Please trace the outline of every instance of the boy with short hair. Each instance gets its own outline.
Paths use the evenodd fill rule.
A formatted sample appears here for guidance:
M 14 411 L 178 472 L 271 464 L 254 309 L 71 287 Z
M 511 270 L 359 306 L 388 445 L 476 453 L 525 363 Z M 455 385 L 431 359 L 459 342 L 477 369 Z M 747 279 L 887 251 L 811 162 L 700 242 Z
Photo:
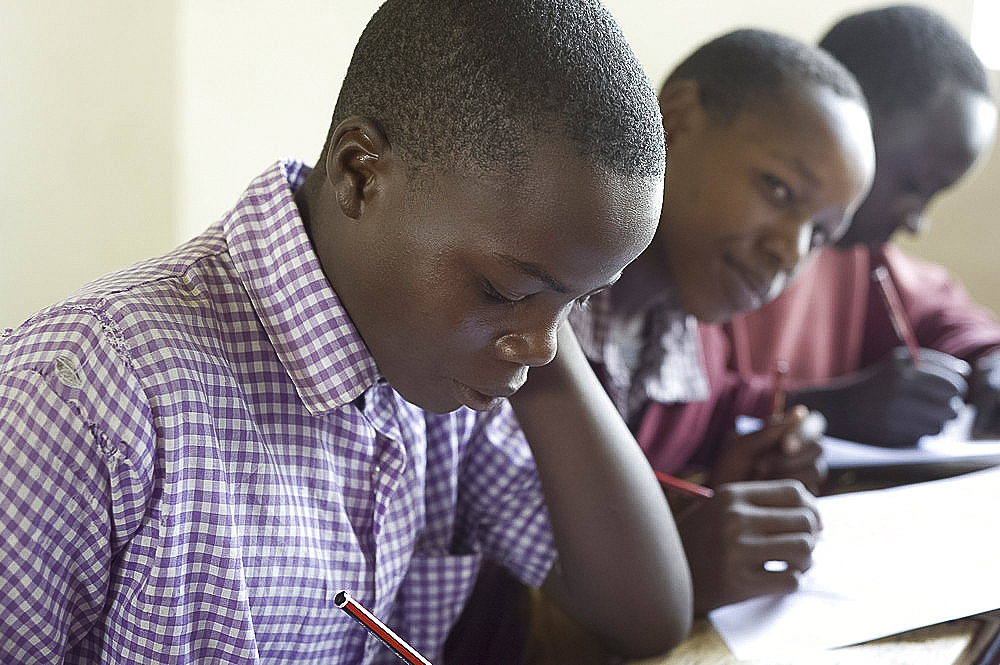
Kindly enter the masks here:
M 611 16 L 594 0 L 522 1 L 386 0 L 361 35 L 316 169 L 297 162 L 279 162 L 256 180 L 224 219 L 170 254 L 111 274 L 38 314 L 0 340 L 0 459 L 5 537 L 0 548 L 0 660 L 6 663 L 394 662 L 395 657 L 333 603 L 338 590 L 347 590 L 433 661 L 484 554 L 502 562 L 525 582 L 544 590 L 624 654 L 662 653 L 684 636 L 691 622 L 690 579 L 669 509 L 644 458 L 590 370 L 564 319 L 575 302 L 611 283 L 652 238 L 659 212 L 663 173 L 662 129 L 653 91 Z
M 824 51 L 792 38 L 765 30 L 737 30 L 709 40 L 683 60 L 665 81 L 659 96 L 668 153 L 662 211 L 655 238 L 611 288 L 596 295 L 569 316 L 576 335 L 616 406 L 641 440 L 657 428 L 660 402 L 703 398 L 712 384 L 714 359 L 699 347 L 697 321 L 724 320 L 773 298 L 817 249 L 837 240 L 871 184 L 876 166 L 866 103 L 855 78 Z M 774 465 L 763 482 L 737 483 L 724 474 L 707 480 L 717 487 L 713 499 L 676 497 L 675 513 L 693 575 L 696 610 L 702 613 L 723 603 L 796 587 L 799 573 L 807 567 L 821 525 L 813 494 L 822 472 L 818 442 L 801 432 L 806 415 L 794 409 L 755 434 L 754 446 L 770 449 Z M 535 634 L 528 637 L 527 662 L 596 662 L 605 655 L 595 644 L 533 593 L 530 611 Z M 456 650 L 491 607 L 490 597 L 474 600 L 455 633 Z M 481 581 L 483 589 L 496 582 L 505 573 L 487 569 Z M 766 560 L 786 561 L 787 569 L 771 573 L 763 567 Z
M 766 30 L 736 30 L 704 43 L 674 69 L 659 92 L 668 152 L 663 208 L 654 242 L 626 269 L 614 287 L 571 316 L 575 332 L 619 409 L 643 444 L 658 427 L 661 404 L 704 399 L 714 382 L 715 350 L 699 348 L 697 322 L 723 321 L 775 298 L 816 251 L 839 238 L 871 184 L 876 166 L 866 103 L 855 79 L 826 52 L 790 37 Z M 813 496 L 823 471 L 817 441 L 802 434 L 805 412 L 793 410 L 776 416 L 745 448 L 769 451 L 754 462 L 761 465 L 760 482 L 746 484 L 731 468 L 718 468 L 704 481 L 716 488 L 715 496 L 675 512 L 693 575 L 696 612 L 757 595 L 794 589 L 800 572 L 807 569 L 820 525 Z M 771 572 L 763 568 L 769 559 L 787 562 L 785 570 Z

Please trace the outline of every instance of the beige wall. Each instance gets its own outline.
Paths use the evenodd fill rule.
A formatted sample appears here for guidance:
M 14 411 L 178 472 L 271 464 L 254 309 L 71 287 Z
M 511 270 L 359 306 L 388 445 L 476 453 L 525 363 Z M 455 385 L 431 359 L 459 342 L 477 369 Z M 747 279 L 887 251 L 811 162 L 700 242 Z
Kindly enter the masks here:
M 182 0 L 179 4 L 179 184 L 178 238 L 185 239 L 197 233 L 231 206 L 250 181 L 280 157 L 294 157 L 313 164 L 323 144 L 335 101 L 356 40 L 381 0 L 291 0 Z
M 67 293 L 84 281 L 163 249 L 174 241 L 178 193 L 176 183 L 175 13 L 169 3 L 134 3 L 123 0 L 31 0 L 0 0 L 0 327 L 13 325 L 32 311 Z
M 0 0 L 0 239 L 0 327 L 9 326 L 90 278 L 169 248 L 203 229 L 227 209 L 250 179 L 282 155 L 313 161 L 318 153 L 353 45 L 379 0 L 351 2 L 323 0 L 165 0 L 145 2 L 130 0 Z M 695 3 L 672 0 L 606 0 L 657 87 L 676 60 L 701 42 L 725 30 L 746 26 L 771 27 L 813 42 L 838 16 L 870 5 L 852 0 L 830 0 L 820 3 L 797 0 L 717 0 Z M 999 281 L 983 236 L 996 237 L 992 214 L 998 205 L 998 167 L 992 164 L 975 179 L 959 186 L 933 211 L 935 220 L 960 203 L 956 220 L 937 224 L 916 250 L 954 248 L 940 259 L 965 278 L 975 296 L 1000 312 Z M 929 1 L 968 34 L 973 0 Z

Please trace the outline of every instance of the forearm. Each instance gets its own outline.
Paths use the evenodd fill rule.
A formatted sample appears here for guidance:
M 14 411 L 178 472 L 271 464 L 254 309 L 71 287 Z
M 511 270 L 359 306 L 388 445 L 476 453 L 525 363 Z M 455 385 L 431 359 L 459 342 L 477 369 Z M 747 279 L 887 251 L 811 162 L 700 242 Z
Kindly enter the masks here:
M 510 399 L 535 457 L 545 493 L 561 567 L 545 586 L 569 612 L 624 655 L 646 655 L 666 651 L 684 637 L 689 629 L 692 611 L 691 584 L 686 560 L 668 505 L 642 453 L 594 375 L 567 325 L 560 332 L 558 357 L 548 366 L 532 369 L 527 384 Z

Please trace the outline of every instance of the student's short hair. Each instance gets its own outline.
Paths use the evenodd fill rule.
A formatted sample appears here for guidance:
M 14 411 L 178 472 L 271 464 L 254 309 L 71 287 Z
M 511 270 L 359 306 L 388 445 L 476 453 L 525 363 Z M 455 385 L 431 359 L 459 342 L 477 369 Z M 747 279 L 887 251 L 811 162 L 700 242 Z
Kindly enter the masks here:
M 695 80 L 699 86 L 699 100 L 707 112 L 717 121 L 730 122 L 745 112 L 758 110 L 765 105 L 781 104 L 788 94 L 805 85 L 812 85 L 829 89 L 841 97 L 858 102 L 863 108 L 867 108 L 863 94 L 856 80 L 838 61 L 821 49 L 786 35 L 760 29 L 740 29 L 722 35 L 703 44 L 678 65 L 668 77 L 666 83 L 676 80 Z
M 873 113 L 886 114 L 905 108 L 921 108 L 948 82 L 956 82 L 962 87 L 990 97 L 990 86 L 985 67 L 967 41 L 944 17 L 926 8 L 902 5 L 851 14 L 839 22 L 821 39 L 820 46 L 828 51 L 854 73 L 866 94 Z
M 570 139 L 583 157 L 615 174 L 627 177 L 661 177 L 665 163 L 662 122 L 655 93 L 615 20 L 597 0 L 386 0 L 374 14 L 357 44 L 334 111 L 330 132 L 346 117 L 358 114 L 376 122 L 415 174 L 476 167 L 491 172 L 518 173 L 540 131 Z

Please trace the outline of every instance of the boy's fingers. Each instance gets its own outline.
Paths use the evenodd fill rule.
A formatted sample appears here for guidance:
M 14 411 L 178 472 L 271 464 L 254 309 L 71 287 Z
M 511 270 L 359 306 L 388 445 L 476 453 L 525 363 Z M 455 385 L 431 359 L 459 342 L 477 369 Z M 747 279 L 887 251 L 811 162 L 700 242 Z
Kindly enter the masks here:
M 819 412 L 811 411 L 804 405 L 797 405 L 787 413 L 781 423 L 787 428 L 781 439 L 781 451 L 787 455 L 794 455 L 802 451 L 804 441 L 812 442 L 817 441 L 825 431 L 826 425 L 826 419 Z
M 765 426 L 765 428 L 751 433 L 734 436 L 730 445 L 735 448 L 742 459 L 753 460 L 763 453 L 778 446 L 782 433 L 778 428 L 771 426 Z

